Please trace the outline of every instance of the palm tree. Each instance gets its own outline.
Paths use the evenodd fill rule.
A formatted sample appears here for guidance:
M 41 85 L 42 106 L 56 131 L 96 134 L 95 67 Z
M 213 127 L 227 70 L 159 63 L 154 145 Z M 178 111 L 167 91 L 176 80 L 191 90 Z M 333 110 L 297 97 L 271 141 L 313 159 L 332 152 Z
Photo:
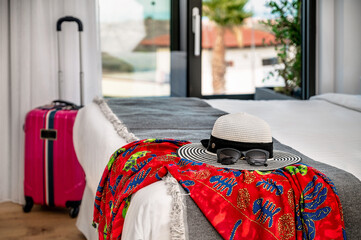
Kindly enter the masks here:
M 203 2 L 203 11 L 204 15 L 208 17 L 212 21 L 216 24 L 216 37 L 215 42 L 213 47 L 212 64 L 213 89 L 215 94 L 225 94 L 225 78 L 224 78 L 226 70 L 225 56 L 225 52 L 224 33 L 227 28 L 231 30 L 235 35 L 239 47 L 243 47 L 243 37 L 239 27 L 243 23 L 244 19 L 252 16 L 252 13 L 244 10 L 244 6 L 247 4 L 248 0 L 207 0 Z

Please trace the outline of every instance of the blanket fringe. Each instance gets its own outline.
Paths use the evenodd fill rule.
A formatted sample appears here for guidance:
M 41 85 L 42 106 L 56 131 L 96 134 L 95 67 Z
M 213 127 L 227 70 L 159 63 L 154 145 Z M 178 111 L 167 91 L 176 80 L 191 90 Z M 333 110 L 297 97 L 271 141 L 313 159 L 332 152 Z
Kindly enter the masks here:
M 93 102 L 97 104 L 104 115 L 112 124 L 118 135 L 126 140 L 127 144 L 134 141 L 139 140 L 133 133 L 130 133 L 124 123 L 119 120 L 109 107 L 106 102 L 103 98 L 95 97 L 97 98 L 94 98 Z
M 171 223 L 170 236 L 171 234 L 171 240 L 184 240 L 186 239 L 185 232 L 185 228 L 184 224 L 183 217 L 184 206 L 181 192 L 179 188 L 177 180 L 174 178 L 169 174 L 167 176 L 163 178 L 163 180 L 166 184 L 168 187 L 167 191 L 172 197 Z

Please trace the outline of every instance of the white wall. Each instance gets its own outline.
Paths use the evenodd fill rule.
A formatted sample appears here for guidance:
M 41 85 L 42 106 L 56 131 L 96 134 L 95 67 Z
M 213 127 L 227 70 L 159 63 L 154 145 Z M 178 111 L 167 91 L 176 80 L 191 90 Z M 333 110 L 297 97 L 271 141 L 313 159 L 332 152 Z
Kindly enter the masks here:
M 361 94 L 361 0 L 319 0 L 317 8 L 318 23 L 317 28 L 317 70 L 317 94 L 330 92 L 356 94 Z
M 276 86 L 284 86 L 284 82 L 280 80 L 268 79 L 263 81 L 268 75 L 270 71 L 274 71 L 275 67 L 271 65 L 265 66 L 262 65 L 262 59 L 273 58 L 277 56 L 277 52 L 275 51 L 274 46 L 270 47 L 242 48 L 243 49 L 235 48 L 226 49 L 226 61 L 230 61 L 234 65 L 226 67 L 225 81 L 226 79 L 226 94 L 253 94 L 255 91 L 255 87 Z M 212 50 L 206 49 L 202 49 L 202 95 L 214 95 L 212 83 L 212 68 L 211 64 L 212 56 Z

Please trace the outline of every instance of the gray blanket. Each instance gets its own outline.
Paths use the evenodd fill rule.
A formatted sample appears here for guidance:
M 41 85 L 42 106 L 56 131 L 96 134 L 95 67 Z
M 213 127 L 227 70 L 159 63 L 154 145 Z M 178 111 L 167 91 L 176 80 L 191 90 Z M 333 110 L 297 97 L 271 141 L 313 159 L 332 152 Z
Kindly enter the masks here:
M 209 138 L 214 123 L 217 118 L 225 113 L 211 107 L 202 100 L 194 98 L 141 98 L 139 99 L 108 99 L 108 105 L 119 119 L 124 122 L 130 132 L 134 133 L 139 139 L 152 138 L 171 138 L 198 142 L 202 139 Z M 351 174 L 340 169 L 315 161 L 274 139 L 274 149 L 286 151 L 296 154 L 302 157 L 302 162 L 319 170 L 328 176 L 334 183 L 337 189 L 343 209 L 347 235 L 348 239 L 361 239 L 361 182 Z M 187 209 L 188 232 L 190 239 L 222 239 L 216 231 L 207 220 L 190 197 L 187 197 L 186 201 Z

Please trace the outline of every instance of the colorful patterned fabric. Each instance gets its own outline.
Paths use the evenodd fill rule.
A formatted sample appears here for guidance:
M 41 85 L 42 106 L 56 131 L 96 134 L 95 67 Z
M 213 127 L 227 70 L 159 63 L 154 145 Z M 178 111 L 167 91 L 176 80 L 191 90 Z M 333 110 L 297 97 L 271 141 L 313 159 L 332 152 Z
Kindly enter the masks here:
M 94 213 L 94 223 L 98 224 L 99 239 L 120 239 L 123 228 L 124 220 L 131 196 L 140 189 L 162 179 L 168 172 L 177 180 L 190 195 L 207 218 L 224 239 L 345 239 L 344 223 L 341 205 L 335 187 L 328 177 L 311 167 L 302 164 L 298 164 L 267 172 L 223 169 L 177 157 L 176 152 L 177 148 L 189 142 L 166 139 L 149 139 L 130 143 L 114 153 L 105 169 L 96 194 Z

